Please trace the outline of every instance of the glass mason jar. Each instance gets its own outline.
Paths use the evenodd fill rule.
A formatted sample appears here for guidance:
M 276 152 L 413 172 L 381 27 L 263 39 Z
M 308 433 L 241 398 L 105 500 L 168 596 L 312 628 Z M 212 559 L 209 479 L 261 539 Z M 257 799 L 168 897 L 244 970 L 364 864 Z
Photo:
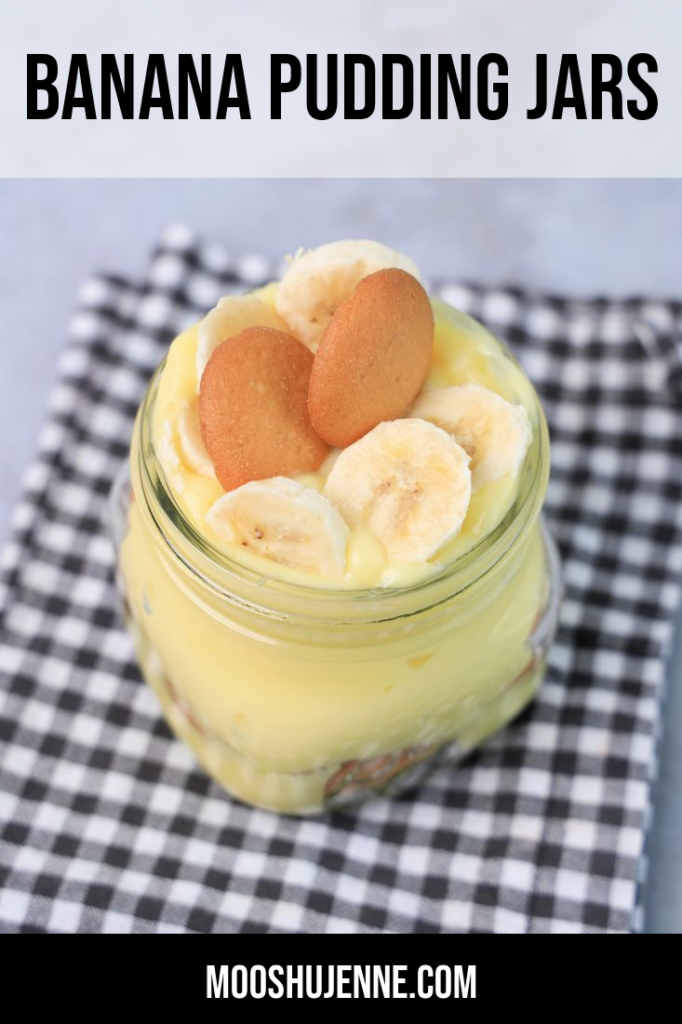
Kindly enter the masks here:
M 434 767 L 458 761 L 516 716 L 531 699 L 540 683 L 557 616 L 560 590 L 558 556 L 540 517 L 549 471 L 549 445 L 545 419 L 535 394 L 535 435 L 520 475 L 517 497 L 497 528 L 437 575 L 404 589 L 347 590 L 306 587 L 259 576 L 214 548 L 185 517 L 168 486 L 154 448 L 151 425 L 162 365 L 153 378 L 136 420 L 129 464 L 115 486 L 112 503 L 120 588 L 143 674 L 156 693 L 171 729 L 190 746 L 209 775 L 243 802 L 287 813 L 314 814 L 377 794 L 395 794 L 417 785 Z

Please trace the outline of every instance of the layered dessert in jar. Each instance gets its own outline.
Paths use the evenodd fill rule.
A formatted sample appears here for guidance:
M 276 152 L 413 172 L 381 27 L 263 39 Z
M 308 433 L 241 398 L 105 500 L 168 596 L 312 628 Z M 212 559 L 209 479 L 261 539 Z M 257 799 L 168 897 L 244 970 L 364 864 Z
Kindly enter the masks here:
M 117 490 L 119 572 L 128 619 L 144 675 L 158 695 L 167 720 L 211 775 L 239 800 L 284 812 L 312 814 L 378 793 L 393 793 L 417 785 L 435 766 L 456 761 L 517 715 L 539 686 L 556 615 L 559 580 L 555 553 L 539 519 L 549 471 L 548 433 L 540 404 L 526 376 L 501 343 L 473 319 L 427 294 L 412 260 L 377 243 L 349 240 L 295 255 L 281 280 L 241 296 L 224 297 L 202 320 L 176 338 L 152 382 L 136 420 L 129 477 Z

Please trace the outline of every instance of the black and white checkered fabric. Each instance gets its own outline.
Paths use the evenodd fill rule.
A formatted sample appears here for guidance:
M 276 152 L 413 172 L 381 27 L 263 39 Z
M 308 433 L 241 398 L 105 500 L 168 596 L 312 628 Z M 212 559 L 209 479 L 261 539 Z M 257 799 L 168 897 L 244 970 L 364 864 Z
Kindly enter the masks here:
M 36 460 L 29 470 L 2 563 L 0 661 L 0 929 L 53 931 L 486 932 L 629 931 L 633 926 L 649 805 L 658 713 L 682 563 L 682 305 L 656 302 L 581 302 L 451 285 L 440 287 L 443 297 L 479 317 L 511 344 L 542 394 L 553 434 L 553 473 L 547 508 L 564 560 L 566 596 L 546 682 L 535 704 L 515 724 L 457 770 L 441 770 L 412 797 L 377 801 L 326 819 L 298 820 L 248 808 L 226 797 L 199 769 L 187 749 L 170 735 L 151 691 L 142 683 L 118 611 L 112 580 L 113 554 L 105 523 L 107 492 L 126 453 L 133 417 L 147 381 L 173 335 L 224 294 L 260 282 L 273 272 L 260 258 L 234 260 L 176 228 L 165 238 L 142 285 L 107 275 L 84 284 Z

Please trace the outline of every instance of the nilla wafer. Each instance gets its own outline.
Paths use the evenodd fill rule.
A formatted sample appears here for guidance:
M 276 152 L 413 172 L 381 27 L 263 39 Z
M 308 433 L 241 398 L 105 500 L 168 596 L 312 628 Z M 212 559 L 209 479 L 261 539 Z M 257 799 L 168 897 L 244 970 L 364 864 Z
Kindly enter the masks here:
M 246 329 L 220 344 L 211 355 L 201 379 L 199 402 L 201 435 L 220 483 L 227 492 L 250 481 L 316 470 L 329 452 L 327 446 L 316 434 L 311 424 L 307 406 L 307 399 L 313 356 L 305 346 L 292 336 L 274 329 L 254 327 Z
M 311 422 L 317 434 L 331 446 L 343 448 L 359 439 L 381 422 L 403 416 L 417 395 L 428 373 L 432 353 L 434 326 L 432 309 L 426 291 L 413 276 L 400 269 L 390 268 L 373 273 L 360 281 L 351 295 L 337 308 L 324 333 L 313 363 L 308 400 Z

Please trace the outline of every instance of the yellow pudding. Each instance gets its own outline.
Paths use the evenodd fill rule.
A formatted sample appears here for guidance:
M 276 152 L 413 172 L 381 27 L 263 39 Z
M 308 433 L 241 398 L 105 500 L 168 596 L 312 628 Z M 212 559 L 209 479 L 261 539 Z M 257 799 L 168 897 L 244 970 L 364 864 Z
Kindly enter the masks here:
M 152 383 L 137 419 L 131 454 L 132 502 L 118 525 L 121 579 L 129 621 L 143 672 L 157 694 L 170 726 L 194 751 L 206 770 L 232 794 L 249 803 L 289 813 L 312 814 L 376 792 L 395 792 L 415 784 L 432 767 L 458 759 L 515 716 L 528 703 L 540 681 L 555 618 L 558 589 L 556 556 L 538 521 L 550 466 L 545 420 L 531 384 L 500 343 L 479 324 L 441 301 L 432 300 L 435 324 L 432 362 L 421 396 L 445 387 L 477 385 L 524 409 L 533 433 L 519 471 L 473 487 L 460 532 L 422 562 L 393 560 L 367 524 L 349 525 L 344 569 L 336 579 L 277 562 L 233 544 L 212 527 L 210 510 L 224 494 L 196 442 L 198 325 L 178 336 Z M 323 493 L 338 454 L 333 452 L 317 472 L 299 475 L 300 482 Z M 277 284 L 254 293 L 276 313 Z

